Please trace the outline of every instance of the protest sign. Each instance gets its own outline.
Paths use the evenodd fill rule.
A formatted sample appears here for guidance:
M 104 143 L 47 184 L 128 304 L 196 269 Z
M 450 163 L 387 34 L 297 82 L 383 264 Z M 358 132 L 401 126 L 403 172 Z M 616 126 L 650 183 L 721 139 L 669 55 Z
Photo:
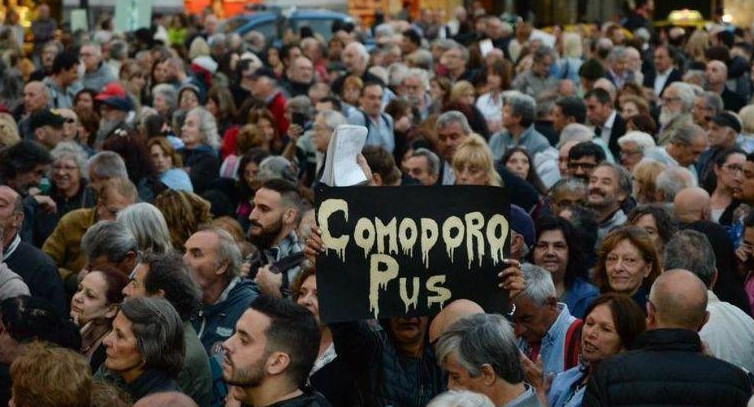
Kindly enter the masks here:
M 357 187 L 334 188 L 322 186 L 315 191 L 316 220 L 322 233 L 322 241 L 327 250 L 317 258 L 317 279 L 320 315 L 324 323 L 399 316 L 434 315 L 452 300 L 463 298 L 475 301 L 489 312 L 501 312 L 507 309 L 507 293 L 499 288 L 497 274 L 505 267 L 504 260 L 509 252 L 509 224 L 510 204 L 506 189 L 495 187 L 453 186 L 441 187 Z

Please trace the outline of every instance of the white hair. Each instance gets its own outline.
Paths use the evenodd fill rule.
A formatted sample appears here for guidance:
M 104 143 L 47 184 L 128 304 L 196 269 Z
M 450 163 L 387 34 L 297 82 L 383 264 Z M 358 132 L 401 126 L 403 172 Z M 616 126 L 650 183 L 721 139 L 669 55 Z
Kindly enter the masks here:
M 346 47 L 346 48 L 351 47 L 353 47 L 362 58 L 364 66 L 368 66 L 370 58 L 370 56 L 369 52 L 365 46 L 365 45 L 359 42 L 354 41 L 354 42 L 349 43 Z
M 480 393 L 477 393 L 466 390 L 449 390 L 438 395 L 430 401 L 427 407 L 494 407 L 494 405 L 488 397 Z
M 418 68 L 410 68 L 403 78 L 404 81 L 409 78 L 413 78 L 415 77 L 420 79 L 422 86 L 424 90 L 429 90 L 430 86 L 429 74 L 426 69 Z
M 578 123 L 570 123 L 564 127 L 561 131 L 559 141 L 557 145 L 558 148 L 571 141 L 575 141 L 579 142 L 590 141 L 594 138 L 594 131 L 585 125 Z
M 388 75 L 388 81 L 385 82 L 391 86 L 399 86 L 408 75 L 409 73 L 409 68 L 404 63 L 400 62 L 394 62 L 389 66 L 387 70 Z
M 548 303 L 553 298 L 557 298 L 557 293 L 550 272 L 536 265 L 526 263 L 521 265 L 521 269 L 523 273 L 526 283 L 526 288 L 521 294 L 526 296 L 538 306 L 542 306 Z
M 629 142 L 633 142 L 637 144 L 643 152 L 645 152 L 652 148 L 656 146 L 655 142 L 651 135 L 644 132 L 636 131 L 631 131 L 622 136 L 617 140 L 618 144 L 622 147 Z

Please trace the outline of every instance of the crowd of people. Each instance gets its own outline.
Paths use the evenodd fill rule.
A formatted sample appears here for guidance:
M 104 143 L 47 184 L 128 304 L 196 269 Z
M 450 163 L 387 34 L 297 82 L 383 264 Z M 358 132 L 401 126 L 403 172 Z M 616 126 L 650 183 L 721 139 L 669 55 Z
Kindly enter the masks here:
M 422 10 L 418 19 L 380 17 L 372 27 L 336 22 L 326 37 L 308 27 L 286 32 L 279 45 L 255 30 L 245 35 L 221 31 L 217 16 L 154 15 L 151 27 L 118 34 L 107 17 L 92 32 L 60 30 L 47 5 L 38 5 L 31 28 L 32 50 L 26 55 L 17 15 L 10 11 L 0 30 L 0 402 L 19 407 L 78 406 L 393 406 L 397 407 L 534 406 L 566 407 L 627 405 L 746 406 L 754 384 L 754 138 L 753 32 L 720 24 L 700 29 L 652 26 L 653 0 L 639 0 L 623 20 L 544 30 L 522 20 L 500 19 L 478 6 L 456 9 L 448 20 L 435 10 Z M 387 186 L 399 201 L 401 188 L 465 185 L 503 187 L 510 198 L 510 253 L 498 280 L 510 299 L 508 309 L 484 310 L 468 298 L 449 302 L 436 317 L 409 316 L 325 324 L 320 319 L 315 256 L 325 250 L 315 220 L 314 189 L 320 182 L 332 133 L 343 123 L 367 127 L 366 145 L 357 159 L 368 181 L 354 188 Z

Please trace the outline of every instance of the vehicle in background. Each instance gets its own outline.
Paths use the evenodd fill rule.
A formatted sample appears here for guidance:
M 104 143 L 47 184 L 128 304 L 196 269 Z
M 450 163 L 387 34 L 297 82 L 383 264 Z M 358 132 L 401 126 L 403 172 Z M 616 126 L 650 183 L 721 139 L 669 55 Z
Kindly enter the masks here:
M 279 45 L 286 30 L 290 29 L 297 34 L 303 26 L 309 26 L 315 34 L 320 35 L 327 41 L 332 36 L 332 26 L 334 22 L 347 23 L 353 23 L 353 19 L 347 14 L 327 10 L 297 9 L 293 8 L 285 11 L 277 10 L 260 11 L 248 14 L 240 14 L 225 20 L 218 26 L 218 31 L 228 33 L 236 33 L 242 36 L 252 31 L 260 32 L 268 39 L 268 43 Z

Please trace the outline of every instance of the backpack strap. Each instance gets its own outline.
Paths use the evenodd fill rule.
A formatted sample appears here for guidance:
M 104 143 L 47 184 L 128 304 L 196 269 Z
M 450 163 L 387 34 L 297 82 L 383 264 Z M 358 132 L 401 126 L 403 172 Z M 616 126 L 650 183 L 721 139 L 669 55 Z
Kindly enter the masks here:
M 567 370 L 578 365 L 579 362 L 580 346 L 583 322 L 581 319 L 576 319 L 569 327 L 567 331 L 565 341 L 564 364 L 564 369 Z

